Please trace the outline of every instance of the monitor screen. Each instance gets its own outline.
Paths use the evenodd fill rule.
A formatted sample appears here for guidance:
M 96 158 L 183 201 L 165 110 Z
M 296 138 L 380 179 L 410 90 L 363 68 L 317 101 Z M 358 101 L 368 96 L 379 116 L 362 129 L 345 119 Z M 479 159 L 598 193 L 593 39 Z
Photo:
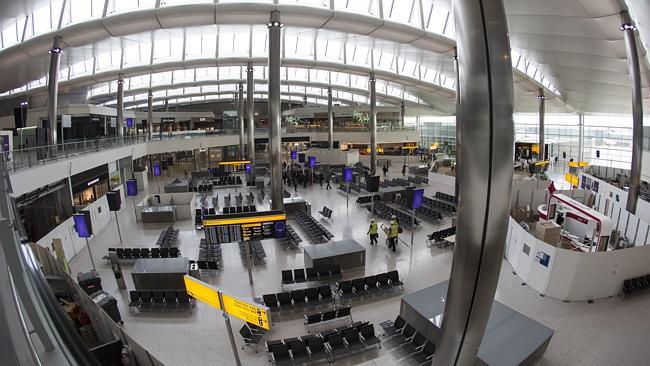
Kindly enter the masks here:
M 137 181 L 133 179 L 131 179 L 126 181 L 127 193 L 128 196 L 137 196 L 137 191 L 138 193 L 137 186 Z
M 127 118 L 126 120 L 126 124 L 127 128 L 132 128 L 133 126 L 133 118 Z
M 344 182 L 352 182 L 353 178 L 353 168 L 351 167 L 347 167 L 343 169 L 343 178 Z
M 314 156 L 309 156 L 309 166 L 313 169 L 316 165 L 316 157 Z
M 297 151 L 291 151 L 291 160 L 296 160 L 297 158 Z
M 417 189 L 413 191 L 412 198 L 412 204 L 411 208 L 414 210 L 419 208 L 421 207 L 424 195 L 424 189 Z
M 92 233 L 89 220 L 85 219 L 87 215 L 80 213 L 78 214 L 74 214 L 73 217 L 75 230 L 80 238 L 89 238 Z
M 161 174 L 161 169 L 160 162 L 153 162 L 152 167 L 153 165 L 153 175 L 156 176 L 160 176 Z
M 299 154 L 298 155 L 298 159 L 300 163 L 304 163 L 305 161 L 305 154 L 303 153 Z

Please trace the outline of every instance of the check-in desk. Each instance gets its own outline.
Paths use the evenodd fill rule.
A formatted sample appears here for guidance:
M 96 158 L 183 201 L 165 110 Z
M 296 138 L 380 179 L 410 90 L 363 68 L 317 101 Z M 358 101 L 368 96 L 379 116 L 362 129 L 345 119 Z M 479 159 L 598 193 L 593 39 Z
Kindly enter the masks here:
M 139 259 L 136 261 L 131 273 L 135 289 L 140 291 L 185 290 L 183 275 L 188 274 L 188 270 L 189 260 L 183 256 L 179 258 L 151 258 Z
M 315 267 L 326 264 L 339 264 L 342 269 L 347 269 L 359 267 L 365 267 L 365 263 L 366 249 L 359 243 L 352 239 L 342 240 L 343 241 L 331 242 L 310 246 L 305 246 L 303 250 L 304 252 L 304 258 L 305 268 Z
M 531 365 L 541 357 L 555 331 L 494 300 L 487 326 L 479 350 L 476 365 L 491 365 L 495 366 L 512 365 Z M 424 334 L 428 340 L 437 345 L 440 345 L 440 332 L 448 286 L 448 280 L 433 286 L 403 296 L 401 300 L 400 315 L 420 333 Z
M 143 223 L 172 223 L 176 221 L 176 207 L 172 206 L 151 206 L 142 210 L 141 214 Z
M 399 194 L 403 194 L 406 190 L 405 187 L 399 186 L 397 187 L 380 187 L 378 191 L 380 195 L 383 202 L 390 202 L 395 201 L 395 196 Z
M 418 175 L 426 177 L 428 174 L 429 167 L 426 165 L 412 165 L 414 166 L 409 166 L 408 170 L 409 174 L 414 175 Z

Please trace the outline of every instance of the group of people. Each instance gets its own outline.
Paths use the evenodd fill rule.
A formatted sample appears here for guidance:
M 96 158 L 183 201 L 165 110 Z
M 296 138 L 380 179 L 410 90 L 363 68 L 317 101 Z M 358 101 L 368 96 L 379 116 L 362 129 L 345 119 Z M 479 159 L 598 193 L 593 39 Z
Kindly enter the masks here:
M 388 230 L 388 247 L 395 253 L 398 240 L 400 228 L 397 218 L 393 215 L 390 222 L 390 226 Z M 377 244 L 378 234 L 378 228 L 377 223 L 374 218 L 371 220 L 369 229 L 367 233 L 370 239 L 370 245 L 373 246 Z
M 294 191 L 297 192 L 299 184 L 304 188 L 306 188 L 308 184 L 312 185 L 316 179 L 319 181 L 321 188 L 326 181 L 326 189 L 331 189 L 331 181 L 332 171 L 325 173 L 321 171 L 317 172 L 306 166 L 303 168 L 300 164 L 292 162 L 288 165 L 285 161 L 283 164 L 283 171 L 282 176 L 283 180 L 283 184 L 294 187 Z

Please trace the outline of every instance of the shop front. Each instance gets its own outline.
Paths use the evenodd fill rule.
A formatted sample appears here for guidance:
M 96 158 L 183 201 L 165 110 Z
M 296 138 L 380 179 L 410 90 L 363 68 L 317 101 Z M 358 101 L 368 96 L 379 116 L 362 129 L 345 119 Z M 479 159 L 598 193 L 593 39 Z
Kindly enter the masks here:
M 105 164 L 100 166 L 78 174 L 71 176 L 71 182 L 73 197 L 75 208 L 80 208 L 92 203 L 104 195 L 109 191 L 109 181 L 108 166 Z

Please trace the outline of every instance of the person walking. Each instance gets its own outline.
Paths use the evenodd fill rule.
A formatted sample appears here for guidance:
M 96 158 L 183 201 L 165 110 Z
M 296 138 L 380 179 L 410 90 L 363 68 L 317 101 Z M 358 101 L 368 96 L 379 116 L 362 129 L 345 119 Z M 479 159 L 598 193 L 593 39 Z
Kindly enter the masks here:
M 319 179 L 320 187 L 324 186 L 323 185 L 324 178 L 324 174 L 321 172 L 319 175 Z
M 367 233 L 369 235 L 370 241 L 370 245 L 373 246 L 378 243 L 377 242 L 378 234 L 378 229 L 377 224 L 374 219 L 371 219 L 369 229 Z
M 298 185 L 298 181 L 295 177 L 293 180 L 294 189 L 297 194 L 298 190 L 297 192 Z
M 406 172 L 406 164 L 403 164 L 402 169 L 402 173 L 403 177 L 405 176 Z
M 386 164 L 384 164 L 382 168 L 383 174 L 384 175 L 384 179 L 388 178 L 387 177 L 388 169 L 388 165 Z
M 326 177 L 326 190 L 327 190 L 331 189 L 331 185 L 330 184 L 331 178 L 329 174 Z
M 399 225 L 397 221 L 395 216 L 393 215 L 391 218 L 389 233 L 389 248 L 394 252 L 396 252 L 396 248 L 399 232 Z

